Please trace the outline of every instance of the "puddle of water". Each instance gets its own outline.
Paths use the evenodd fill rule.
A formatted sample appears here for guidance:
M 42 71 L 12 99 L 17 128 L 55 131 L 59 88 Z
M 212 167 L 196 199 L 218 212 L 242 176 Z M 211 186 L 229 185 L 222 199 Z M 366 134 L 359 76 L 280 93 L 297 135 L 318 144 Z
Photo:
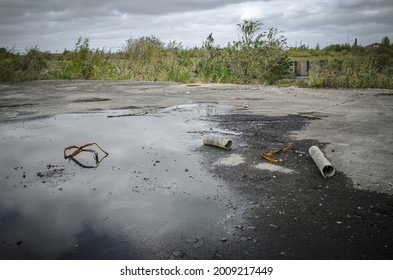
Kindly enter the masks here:
M 174 250 L 186 252 L 189 257 L 202 258 L 211 253 L 208 244 L 220 240 L 231 231 L 236 219 L 240 219 L 235 206 L 238 199 L 219 179 L 210 175 L 201 156 L 195 150 L 202 145 L 202 132 L 210 132 L 214 125 L 206 120 L 207 116 L 226 112 L 230 108 L 207 105 L 189 105 L 164 109 L 155 114 L 135 117 L 106 118 L 110 115 L 123 113 L 111 111 L 89 114 L 69 114 L 23 122 L 1 123 L 0 131 L 0 259 L 27 259 L 88 258 L 92 259 L 143 258 L 166 258 Z M 94 141 L 110 154 L 101 161 L 97 168 L 82 168 L 73 161 L 64 159 L 63 150 L 70 145 L 80 146 Z M 93 159 L 91 152 L 77 158 L 88 165 Z M 186 242 L 191 238 L 197 242 Z

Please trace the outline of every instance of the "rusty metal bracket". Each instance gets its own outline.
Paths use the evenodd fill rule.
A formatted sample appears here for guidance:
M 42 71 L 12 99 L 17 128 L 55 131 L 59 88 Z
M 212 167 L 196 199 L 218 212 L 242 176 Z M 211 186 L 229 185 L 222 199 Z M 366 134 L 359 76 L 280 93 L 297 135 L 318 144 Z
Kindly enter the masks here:
M 280 159 L 277 160 L 270 157 L 280 152 L 285 151 L 291 148 L 292 144 L 293 143 L 288 143 L 290 144 L 286 147 L 281 148 L 277 150 L 272 151 L 268 153 L 261 153 L 261 156 L 265 159 L 269 161 L 277 163 L 278 162 L 282 162 L 282 160 Z
M 76 145 L 69 146 L 64 149 L 64 158 L 66 159 L 70 159 L 76 163 L 78 165 L 84 168 L 94 168 L 98 167 L 102 160 L 108 156 L 109 154 L 104 150 L 96 143 L 90 143 L 80 146 L 74 146 Z M 89 152 L 94 154 L 94 158 L 96 163 L 95 165 L 87 165 L 82 163 L 75 158 L 80 152 Z M 88 147 L 92 146 L 95 145 L 104 153 L 104 156 L 100 159 L 99 160 L 99 155 L 97 151 L 93 149 L 85 149 Z M 75 149 L 71 154 L 67 154 L 66 151 L 71 150 L 72 150 Z

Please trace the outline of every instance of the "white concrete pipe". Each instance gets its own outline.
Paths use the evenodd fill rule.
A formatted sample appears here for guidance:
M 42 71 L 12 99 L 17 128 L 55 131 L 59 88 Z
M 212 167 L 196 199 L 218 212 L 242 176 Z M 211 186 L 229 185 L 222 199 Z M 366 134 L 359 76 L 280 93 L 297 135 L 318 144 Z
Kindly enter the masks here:
M 215 135 L 207 135 L 203 137 L 203 143 L 207 145 L 210 145 L 218 147 L 225 149 L 231 149 L 232 145 L 233 145 L 233 141 L 230 139 Z
M 332 177 L 335 173 L 335 169 L 332 164 L 325 156 L 321 150 L 316 146 L 313 146 L 309 148 L 309 153 L 313 160 L 317 166 L 321 173 L 324 178 L 328 178 Z

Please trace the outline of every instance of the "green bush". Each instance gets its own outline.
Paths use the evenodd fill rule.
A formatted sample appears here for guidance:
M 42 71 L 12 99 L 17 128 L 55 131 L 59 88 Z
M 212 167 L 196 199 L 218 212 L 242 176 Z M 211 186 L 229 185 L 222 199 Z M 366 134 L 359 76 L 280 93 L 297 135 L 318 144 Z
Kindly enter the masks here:
M 37 46 L 26 49 L 26 54 L 22 55 L 16 52 L 12 49 L 0 48 L 0 81 L 10 81 L 31 80 L 48 79 L 48 62 L 50 59 L 50 54 L 46 52 L 41 52 Z
M 212 34 L 209 35 L 202 48 L 198 64 L 198 75 L 202 81 L 219 82 L 256 83 L 271 84 L 280 79 L 288 77 L 290 62 L 287 56 L 286 47 L 286 39 L 282 36 L 278 36 L 277 30 L 272 28 L 265 32 L 261 32 L 262 24 L 257 21 L 245 21 L 241 24 L 238 24 L 240 35 L 240 40 L 234 42 L 227 47 L 221 49 L 214 47 L 214 39 Z
M 41 52 L 37 46 L 26 49 L 26 54 L 22 58 L 22 80 L 32 80 L 49 79 L 49 72 L 47 71 L 48 67 L 48 63 L 50 59 L 50 53 L 46 52 Z
M 15 49 L 0 48 L 0 81 L 15 81 L 20 79 L 19 77 L 21 73 L 22 65 L 22 60 L 20 55 L 13 50 Z
M 393 79 L 392 72 L 388 73 L 390 71 L 385 68 L 379 70 L 378 64 L 374 57 L 368 56 L 360 56 L 348 55 L 342 60 L 331 60 L 322 65 L 314 67 L 307 78 L 307 82 L 309 86 L 314 87 L 350 88 L 384 88 L 393 89 Z
M 237 24 L 241 33 L 241 40 L 234 42 L 230 47 L 230 54 L 229 58 L 231 59 L 230 66 L 233 71 L 235 76 L 242 82 L 249 83 L 256 80 L 260 83 L 265 84 L 271 84 L 278 80 L 285 78 L 289 76 L 289 70 L 290 62 L 287 55 L 286 46 L 286 38 L 278 35 L 277 29 L 272 28 L 265 32 L 260 32 L 262 24 L 257 21 L 245 21 L 241 24 Z
M 52 54 L 40 51 L 37 46 L 26 49 L 26 53 L 20 54 L 12 49 L 0 48 L 0 81 L 11 81 L 45 79 L 101 79 L 116 80 L 125 79 L 158 81 L 224 83 L 244 83 L 277 84 L 289 77 L 290 62 L 287 55 L 308 59 L 326 59 L 326 63 L 314 67 L 304 82 L 307 86 L 318 87 L 341 87 L 358 88 L 371 87 L 392 88 L 393 80 L 393 48 L 389 38 L 384 38 L 378 48 L 343 45 L 331 45 L 320 51 L 319 47 L 314 50 L 304 47 L 287 49 L 286 40 L 274 27 L 263 32 L 263 24 L 257 21 L 244 21 L 236 26 L 239 30 L 238 39 L 225 47 L 215 46 L 212 32 L 207 38 L 201 48 L 183 48 L 181 44 L 173 41 L 166 44 L 155 36 L 128 39 L 120 51 L 113 53 L 98 49 L 94 50 L 90 48 L 89 39 L 80 37 L 77 41 L 73 50 L 66 50 L 61 54 Z M 291 84 L 288 79 L 284 84 Z
M 214 39 L 212 33 L 211 33 L 203 44 L 198 56 L 196 69 L 198 76 L 199 80 L 203 82 L 224 83 L 229 83 L 234 81 L 234 76 L 231 70 L 230 70 L 228 50 L 218 48 L 214 46 Z

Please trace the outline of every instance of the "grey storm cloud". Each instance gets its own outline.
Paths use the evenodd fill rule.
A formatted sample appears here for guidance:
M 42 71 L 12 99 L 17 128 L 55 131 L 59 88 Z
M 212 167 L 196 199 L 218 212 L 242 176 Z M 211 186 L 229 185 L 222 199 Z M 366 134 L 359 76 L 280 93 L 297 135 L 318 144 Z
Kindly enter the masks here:
M 119 49 L 127 38 L 154 35 L 164 41 L 175 40 L 189 47 L 200 45 L 212 31 L 217 44 L 223 45 L 236 39 L 238 31 L 236 25 L 246 19 L 260 20 L 266 28 L 275 27 L 287 37 L 289 46 L 303 42 L 313 48 L 317 42 L 322 46 L 333 43 L 353 42 L 354 38 L 359 38 L 360 43 L 367 44 L 379 41 L 386 35 L 393 39 L 393 4 L 391 0 L 305 0 L 299 1 L 279 0 L 261 1 L 223 0 L 168 0 L 164 1 L 152 0 L 137 1 L 114 0 L 116 1 L 98 0 L 83 1 L 77 0 L 0 0 L 0 47 L 9 47 L 14 46 L 22 51 L 26 48 L 36 45 L 44 50 L 61 51 L 65 48 L 72 48 L 79 36 L 89 37 L 92 47 Z
M 0 7 L 2 11 L 1 15 L 5 16 L 9 15 L 14 16 L 20 16 L 26 13 L 43 14 L 43 13 L 52 12 L 54 13 L 68 10 L 72 10 L 76 14 L 80 14 L 87 17 L 93 16 L 96 14 L 88 14 L 94 11 L 104 11 L 108 13 L 113 12 L 118 12 L 139 15 L 160 15 L 169 13 L 189 11 L 192 10 L 197 10 L 212 9 L 224 5 L 245 2 L 241 0 L 169 0 L 163 1 L 151 0 L 137 1 L 117 0 L 113 1 L 101 0 L 92 0 L 88 1 L 72 0 L 62 1 L 54 0 L 7 0 L 2 2 L 1 0 Z M 253 1 L 247 2 L 258 2 L 257 0 Z

